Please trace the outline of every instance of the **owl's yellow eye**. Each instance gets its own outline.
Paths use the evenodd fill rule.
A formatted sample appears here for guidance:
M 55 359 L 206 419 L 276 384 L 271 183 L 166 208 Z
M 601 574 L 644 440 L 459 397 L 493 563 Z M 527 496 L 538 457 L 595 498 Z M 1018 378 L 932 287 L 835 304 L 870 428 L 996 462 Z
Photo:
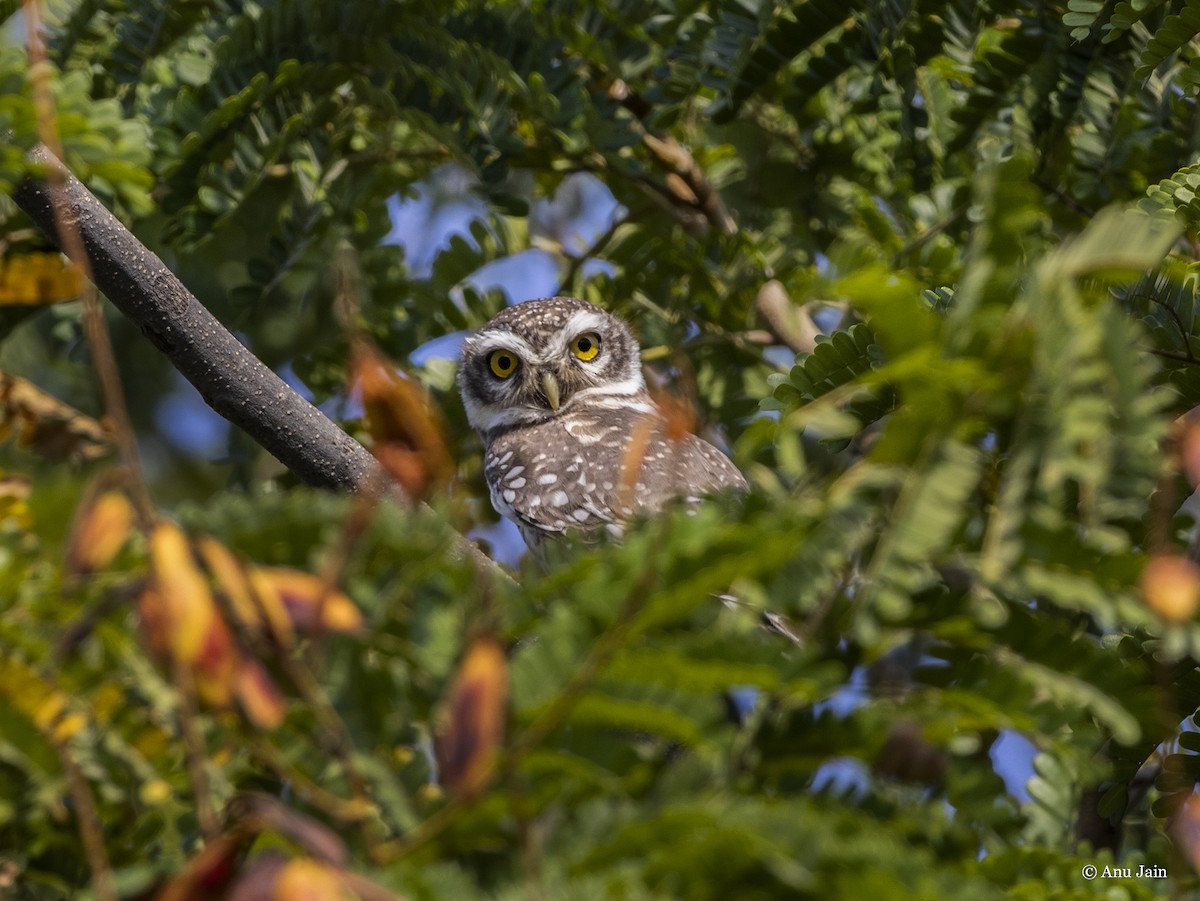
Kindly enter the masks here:
M 578 359 L 587 362 L 593 360 L 598 356 L 601 346 L 601 337 L 592 331 L 578 336 L 571 343 L 571 350 Z
M 488 358 L 489 367 L 492 374 L 501 379 L 507 379 L 516 371 L 518 364 L 518 359 L 512 352 L 505 350 L 496 350 L 491 353 Z

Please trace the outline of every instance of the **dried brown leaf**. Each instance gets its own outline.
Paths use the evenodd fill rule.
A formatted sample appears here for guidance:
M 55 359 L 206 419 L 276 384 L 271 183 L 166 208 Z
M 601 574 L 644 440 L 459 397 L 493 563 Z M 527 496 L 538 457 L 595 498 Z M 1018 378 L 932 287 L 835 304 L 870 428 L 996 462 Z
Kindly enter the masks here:
M 493 637 L 476 639 L 467 652 L 444 703 L 437 745 L 437 753 L 442 783 L 451 793 L 461 796 L 474 796 L 486 787 L 503 740 L 508 691 L 508 669 L 503 649 Z
M 446 486 L 454 475 L 454 467 L 444 436 L 444 425 L 431 397 L 418 382 L 401 374 L 393 363 L 372 350 L 360 348 L 355 357 L 352 369 L 354 380 L 360 387 L 375 456 L 413 499 L 425 498 L 432 490 Z
M 43 391 L 24 379 L 0 371 L 0 440 L 16 434 L 19 445 L 46 459 L 56 462 L 63 460 L 79 463 L 102 457 L 111 450 L 111 437 L 107 429 L 99 422 Z

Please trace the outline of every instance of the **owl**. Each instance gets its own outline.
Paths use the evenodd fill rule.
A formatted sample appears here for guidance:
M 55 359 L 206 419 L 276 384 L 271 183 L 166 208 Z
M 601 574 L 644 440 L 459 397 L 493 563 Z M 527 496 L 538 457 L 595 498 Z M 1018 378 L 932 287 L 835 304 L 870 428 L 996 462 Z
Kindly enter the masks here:
M 570 532 L 592 535 L 603 530 L 619 537 L 623 524 L 633 516 L 656 512 L 674 498 L 695 505 L 703 495 L 727 489 L 746 490 L 745 478 L 716 447 L 693 435 L 669 436 L 665 419 L 645 388 L 638 343 L 625 322 L 592 304 L 568 296 L 522 302 L 501 312 L 463 344 L 457 379 L 469 422 L 481 435 L 485 447 L 484 470 L 494 508 L 517 524 L 529 548 L 542 557 L 545 538 Z

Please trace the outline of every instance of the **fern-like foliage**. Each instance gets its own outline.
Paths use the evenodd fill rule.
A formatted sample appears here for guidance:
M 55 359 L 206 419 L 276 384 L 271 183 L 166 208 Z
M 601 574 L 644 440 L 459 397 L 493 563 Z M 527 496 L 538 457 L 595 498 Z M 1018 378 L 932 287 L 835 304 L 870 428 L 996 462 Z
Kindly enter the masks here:
M 50 898 L 77 895 L 89 881 L 71 763 L 92 795 L 120 894 L 134 896 L 185 872 L 209 819 L 237 794 L 254 790 L 336 832 L 334 860 L 406 897 L 1102 897 L 1152 897 L 1162 883 L 1083 878 L 1084 864 L 1169 865 L 1180 896 L 1196 888 L 1165 817 L 1186 818 L 1196 777 L 1199 629 L 1194 619 L 1144 601 L 1146 560 L 1186 554 L 1185 471 L 1172 452 L 1173 422 L 1199 403 L 1193 3 L 1072 1 L 1056 10 L 1017 2 L 658 0 L 462 2 L 62 0 L 47 21 L 52 77 L 68 162 L 263 360 L 297 374 L 320 399 L 345 391 L 350 327 L 404 361 L 432 340 L 474 328 L 534 288 L 514 279 L 493 290 L 483 267 L 535 259 L 551 281 L 631 320 L 660 379 L 693 400 L 714 441 L 724 437 L 754 488 L 735 510 L 714 504 L 629 526 L 623 544 L 570 548 L 549 572 L 526 564 L 506 579 L 456 557 L 449 529 L 496 537 L 477 449 L 445 358 L 413 368 L 442 410 L 461 479 L 427 508 L 377 507 L 300 490 L 234 437 L 212 464 L 175 453 L 172 378 L 129 328 L 112 331 L 159 512 L 263 565 L 334 574 L 365 620 L 363 629 L 279 647 L 244 630 L 231 638 L 256 679 L 279 688 L 271 726 L 239 706 L 211 707 L 165 661 L 141 603 L 153 556 L 137 536 L 94 577 L 72 583 L 60 546 L 79 488 L 11 451 L 0 501 L 0 847 L 23 849 L 15 865 Z M 94 408 L 75 310 L 30 316 L 0 347 L 0 363 Z M 26 175 L 22 152 L 38 139 L 26 57 L 12 46 L 0 52 L 0 188 Z M 504 735 L 474 794 L 443 755 L 448 725 Z M 391 242 L 393 197 L 438 214 L 468 212 L 416 254 Z M 508 703 L 475 716 L 461 677 L 480 641 L 495 659 L 482 695 Z M 274 820 L 243 865 L 264 868 L 307 851 Z M 566 196 L 582 180 L 610 202 L 611 218 L 595 222 Z M 1122 844 L 1092 853 L 1075 842 L 1097 815 Z M 1020 735 L 1032 747 L 1033 769 L 1014 778 L 1002 748 Z M 766 283 L 796 309 L 797 335 L 763 302 Z M 4 242 L 29 241 L 8 205 Z M 231 616 L 236 599 L 225 584 L 212 616 Z
M 763 408 L 785 414 L 790 413 L 838 389 L 852 388 L 860 376 L 882 367 L 885 361 L 881 349 L 875 344 L 869 328 L 861 323 L 846 330 L 834 332 L 831 336 L 820 336 L 813 352 L 798 355 L 789 375 L 771 375 L 769 382 L 773 389 L 771 398 L 763 402 Z M 894 396 L 885 386 L 874 390 L 857 391 L 845 404 L 846 412 L 855 420 L 850 427 L 856 432 L 877 421 L 889 412 L 894 403 Z M 827 439 L 844 444 L 847 439 Z

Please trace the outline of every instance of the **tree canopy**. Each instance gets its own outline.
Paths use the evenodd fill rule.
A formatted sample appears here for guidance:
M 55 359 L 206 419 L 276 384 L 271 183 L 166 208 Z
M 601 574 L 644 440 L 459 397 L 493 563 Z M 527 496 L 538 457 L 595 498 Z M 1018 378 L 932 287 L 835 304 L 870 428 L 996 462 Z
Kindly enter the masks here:
M 1200 479 L 1200 320 L 1198 308 L 1200 5 L 1192 0 L 1021 2 L 758 0 L 342 0 L 51 0 L 42 8 L 0 1 L 8 26 L 0 51 L 0 413 L 7 442 L 0 456 L 0 897 L 195 898 L 212 896 L 470 898 L 1149 898 L 1195 891 L 1200 860 L 1200 571 L 1190 496 Z M 535 254 L 551 263 L 558 292 L 592 300 L 634 324 L 656 389 L 676 417 L 728 447 L 753 488 L 741 506 L 672 512 L 630 530 L 621 544 L 573 548 L 552 566 L 507 569 L 465 552 L 463 536 L 495 535 L 478 446 L 453 387 L 454 362 L 430 343 L 481 325 L 514 298 L 479 278 L 484 266 Z M 97 310 L 83 280 L 101 276 L 86 217 L 44 234 L 18 205 L 49 178 L 39 143 L 60 149 L 65 164 L 259 361 L 282 373 L 370 448 L 403 491 L 354 471 L 354 496 L 310 487 L 321 479 L 286 469 L 241 430 L 199 456 L 169 437 L 176 345 L 217 339 Z M 419 256 L 394 240 L 396 197 L 470 203 L 470 227 Z M 1014 744 L 1035 754 L 1028 783 L 1005 770 Z M 611 221 L 579 224 L 610 193 Z M 67 267 L 52 245 L 93 266 Z

